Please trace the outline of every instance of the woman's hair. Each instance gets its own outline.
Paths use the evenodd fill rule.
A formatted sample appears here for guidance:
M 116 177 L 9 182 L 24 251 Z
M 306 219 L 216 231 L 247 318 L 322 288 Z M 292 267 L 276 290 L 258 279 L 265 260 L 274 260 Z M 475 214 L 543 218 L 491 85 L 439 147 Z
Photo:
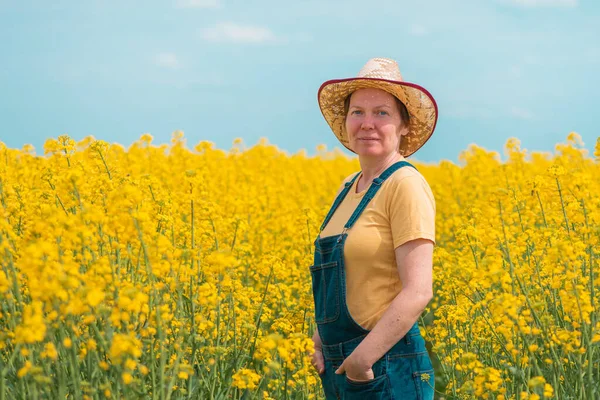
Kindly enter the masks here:
M 404 126 L 408 126 L 410 118 L 410 116 L 406 107 L 397 97 L 392 95 L 393 96 L 399 112 L 400 113 L 401 121 Z M 350 93 L 344 101 L 344 113 L 346 117 L 349 110 L 350 100 L 353 93 Z

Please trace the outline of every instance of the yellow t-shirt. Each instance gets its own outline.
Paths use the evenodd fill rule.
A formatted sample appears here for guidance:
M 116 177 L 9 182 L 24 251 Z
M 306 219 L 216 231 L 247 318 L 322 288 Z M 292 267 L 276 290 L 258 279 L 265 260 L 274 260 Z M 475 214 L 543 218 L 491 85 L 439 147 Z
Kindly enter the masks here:
M 346 271 L 347 303 L 350 313 L 355 321 L 364 328 L 370 330 L 374 327 L 390 304 L 402 288 L 395 257 L 395 248 L 411 240 L 419 238 L 429 239 L 435 243 L 435 201 L 429 185 L 421 174 L 412 167 L 406 166 L 396 171 L 386 179 L 377 193 L 369 203 L 348 233 L 344 248 L 344 258 Z M 344 199 L 320 235 L 322 238 L 339 234 L 367 191 L 368 187 L 356 194 L 357 178 Z M 355 173 L 345 179 L 344 183 L 350 181 Z

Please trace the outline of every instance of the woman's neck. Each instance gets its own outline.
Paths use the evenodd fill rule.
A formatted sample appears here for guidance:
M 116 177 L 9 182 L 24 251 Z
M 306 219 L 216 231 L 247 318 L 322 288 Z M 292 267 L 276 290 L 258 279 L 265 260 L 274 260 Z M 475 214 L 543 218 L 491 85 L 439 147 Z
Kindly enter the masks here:
M 359 156 L 359 162 L 361 166 L 362 173 L 361 180 L 363 183 L 370 183 L 374 178 L 378 176 L 383 172 L 390 166 L 396 162 L 402 160 L 403 158 L 399 153 L 395 152 L 385 158 L 369 159 L 361 159 Z

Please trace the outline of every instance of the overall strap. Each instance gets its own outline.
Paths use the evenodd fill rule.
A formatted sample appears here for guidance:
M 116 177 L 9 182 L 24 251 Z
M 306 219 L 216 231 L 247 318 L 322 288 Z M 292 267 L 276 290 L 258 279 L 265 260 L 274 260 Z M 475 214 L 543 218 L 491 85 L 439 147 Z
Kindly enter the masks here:
M 408 166 L 416 169 L 414 166 L 406 161 L 400 161 L 388 167 L 379 177 L 373 179 L 372 183 L 366 193 L 350 218 L 347 222 L 344 227 L 344 233 L 351 228 L 364 210 L 370 201 L 375 195 L 380 188 L 384 181 L 390 176 L 397 170 L 403 167 Z
M 345 183 L 345 186 L 339 194 L 335 200 L 331 208 L 326 216 L 324 221 L 321 226 L 319 231 L 321 232 L 325 227 L 331 218 L 338 207 L 346 196 L 355 180 L 360 175 L 359 171 L 350 181 Z

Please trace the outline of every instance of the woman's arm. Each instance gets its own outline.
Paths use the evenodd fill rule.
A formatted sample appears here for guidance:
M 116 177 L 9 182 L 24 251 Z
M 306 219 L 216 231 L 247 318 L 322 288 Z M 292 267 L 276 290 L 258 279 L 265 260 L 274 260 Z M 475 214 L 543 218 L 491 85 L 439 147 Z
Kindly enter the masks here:
M 345 360 L 336 373 L 341 374 L 345 372 L 349 379 L 360 381 L 373 379 L 372 365 L 378 360 L 406 334 L 417 320 L 433 296 L 432 285 L 432 274 L 433 242 L 427 239 L 416 239 L 405 243 L 396 248 L 395 252 L 398 270 L 403 287 L 401 291 L 392 302 L 376 325 L 349 357 Z

